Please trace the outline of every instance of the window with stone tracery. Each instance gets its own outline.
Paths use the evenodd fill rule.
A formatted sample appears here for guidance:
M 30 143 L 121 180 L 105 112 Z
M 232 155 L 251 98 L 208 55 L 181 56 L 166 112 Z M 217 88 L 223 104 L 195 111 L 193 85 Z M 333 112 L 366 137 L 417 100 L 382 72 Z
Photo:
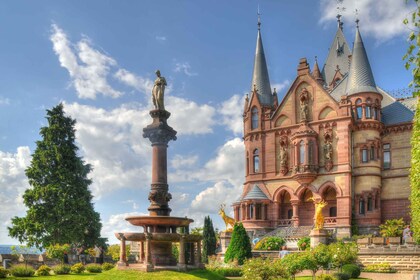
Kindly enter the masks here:
M 259 123 L 258 110 L 256 107 L 253 107 L 251 113 L 251 128 L 252 130 L 258 128 L 259 125 L 257 124 Z
M 258 149 L 255 149 L 253 155 L 253 169 L 254 173 L 258 173 L 260 170 L 260 162 L 259 153 Z

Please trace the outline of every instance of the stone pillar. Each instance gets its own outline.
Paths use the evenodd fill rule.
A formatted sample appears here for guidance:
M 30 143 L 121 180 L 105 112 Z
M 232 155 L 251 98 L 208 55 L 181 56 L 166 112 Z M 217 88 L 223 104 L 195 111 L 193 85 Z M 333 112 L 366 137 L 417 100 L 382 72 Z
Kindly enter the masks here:
M 256 220 L 256 215 L 257 213 L 256 209 L 257 211 L 256 203 L 252 203 L 253 207 L 253 220 Z
M 328 234 L 326 230 L 324 229 L 314 229 L 310 232 L 310 236 L 311 248 L 317 247 L 316 246 L 319 244 L 327 244 L 327 238 Z
M 291 202 L 293 209 L 293 215 L 292 217 L 293 221 L 293 225 L 295 226 L 299 226 L 299 216 L 298 211 L 299 213 L 299 206 L 298 208 L 299 202 L 299 200 L 295 200 L 291 201 Z
M 185 237 L 183 234 L 180 238 L 179 256 L 178 263 L 178 269 L 181 271 L 186 271 L 187 269 L 186 261 L 185 256 Z
M 195 266 L 198 268 L 203 268 L 203 265 L 201 261 L 201 240 L 195 243 L 196 250 L 195 254 L 195 258 L 194 263 L 195 261 Z
M 144 250 L 144 241 L 141 241 L 139 244 L 139 262 L 142 263 L 144 262 L 145 255 Z
M 250 209 L 249 205 L 251 204 L 247 203 L 245 205 L 245 214 L 246 220 L 249 220 L 249 215 L 250 217 L 249 213 L 250 211 L 249 207 Z
M 151 242 L 152 236 L 150 233 L 146 233 L 146 249 L 144 264 L 146 271 L 151 271 L 153 270 L 152 257 L 151 246 L 152 248 Z
M 119 266 L 128 266 L 127 260 L 126 257 L 126 247 L 125 238 L 123 234 L 120 234 L 120 258 L 117 264 Z

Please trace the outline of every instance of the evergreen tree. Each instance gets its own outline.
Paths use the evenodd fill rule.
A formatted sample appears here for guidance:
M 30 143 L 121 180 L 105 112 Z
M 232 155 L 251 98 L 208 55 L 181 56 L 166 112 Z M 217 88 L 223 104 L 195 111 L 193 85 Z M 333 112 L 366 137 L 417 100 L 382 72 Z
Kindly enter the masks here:
M 208 256 L 215 255 L 216 247 L 216 236 L 211 218 L 207 216 L 204 221 L 203 236 L 203 247 L 202 258 L 204 263 L 208 263 Z
M 25 217 L 12 217 L 12 226 L 8 228 L 10 236 L 16 238 L 22 243 L 26 243 L 30 246 L 45 247 L 56 244 L 79 244 L 87 246 L 92 246 L 99 240 L 101 227 L 99 214 L 94 211 L 91 192 L 88 188 L 92 181 L 87 177 L 92 167 L 84 163 L 83 159 L 77 155 L 78 148 L 75 144 L 75 125 L 76 121 L 64 114 L 63 105 L 59 105 L 47 111 L 47 117 L 48 125 L 40 129 L 41 140 L 36 142 L 36 148 L 30 165 L 25 172 L 31 186 L 23 195 L 24 204 L 28 208 Z
M 252 257 L 251 247 L 251 243 L 249 237 L 246 232 L 244 227 L 243 227 L 242 223 L 236 223 L 233 230 L 230 243 L 226 251 L 224 259 L 225 263 L 232 261 L 237 260 L 238 264 L 242 265 L 245 259 Z

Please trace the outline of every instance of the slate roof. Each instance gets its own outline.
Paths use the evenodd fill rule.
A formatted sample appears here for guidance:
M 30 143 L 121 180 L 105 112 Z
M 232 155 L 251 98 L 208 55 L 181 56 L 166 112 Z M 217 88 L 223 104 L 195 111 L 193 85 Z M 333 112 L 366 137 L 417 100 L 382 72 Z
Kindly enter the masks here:
M 382 121 L 385 125 L 389 125 L 407 122 L 411 122 L 413 120 L 414 116 L 414 112 L 409 109 L 405 106 L 399 102 L 397 101 L 387 106 L 382 108 Z
M 401 103 L 413 112 L 415 112 L 417 104 L 418 99 L 416 97 L 412 97 L 410 98 L 406 98 L 398 101 Z
M 346 40 L 342 30 L 339 25 L 333 41 L 328 53 L 327 59 L 323 67 L 322 71 L 322 75 L 327 85 L 331 83 L 334 76 L 336 72 L 337 64 L 339 68 L 342 75 L 346 75 L 349 71 L 349 65 L 348 56 L 351 54 L 349 46 Z
M 261 35 L 260 28 L 258 28 L 256 48 L 254 63 L 253 74 L 251 86 L 251 93 L 254 89 L 254 85 L 256 86 L 258 99 L 262 105 L 266 105 L 271 106 L 273 105 L 273 97 L 270 84 L 267 66 L 262 41 Z
M 350 66 L 349 75 L 347 82 L 346 90 L 346 94 L 349 95 L 355 94 L 363 92 L 378 92 L 372 71 L 370 65 L 363 41 L 358 28 L 356 30 L 356 36 L 354 44 L 351 62 Z
M 265 200 L 269 198 L 261 191 L 261 190 L 257 185 L 254 185 L 252 189 L 244 196 L 242 200 Z

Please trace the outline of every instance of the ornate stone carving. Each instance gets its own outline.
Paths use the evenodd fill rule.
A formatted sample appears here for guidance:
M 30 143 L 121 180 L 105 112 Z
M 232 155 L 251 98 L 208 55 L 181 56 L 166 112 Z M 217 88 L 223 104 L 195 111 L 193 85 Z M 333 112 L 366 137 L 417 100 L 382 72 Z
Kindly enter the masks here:
M 324 132 L 324 141 L 323 150 L 324 154 L 325 166 L 326 171 L 330 172 L 333 166 L 333 138 L 332 133 L 333 135 L 332 128 L 326 128 Z
M 167 145 L 170 140 L 176 140 L 176 131 L 171 127 L 167 124 L 167 120 L 171 114 L 169 112 L 160 110 L 153 110 L 149 112 L 154 121 L 143 130 L 143 138 L 149 138 L 153 145 L 159 144 L 163 145 Z
M 280 173 L 283 175 L 287 174 L 288 170 L 289 172 L 288 163 L 288 139 L 286 136 L 282 136 L 280 140 L 280 146 L 278 156 L 279 161 L 280 159 Z
M 305 122 L 309 121 L 309 101 L 309 92 L 305 89 L 303 89 L 299 96 L 300 104 L 300 118 L 301 122 Z

